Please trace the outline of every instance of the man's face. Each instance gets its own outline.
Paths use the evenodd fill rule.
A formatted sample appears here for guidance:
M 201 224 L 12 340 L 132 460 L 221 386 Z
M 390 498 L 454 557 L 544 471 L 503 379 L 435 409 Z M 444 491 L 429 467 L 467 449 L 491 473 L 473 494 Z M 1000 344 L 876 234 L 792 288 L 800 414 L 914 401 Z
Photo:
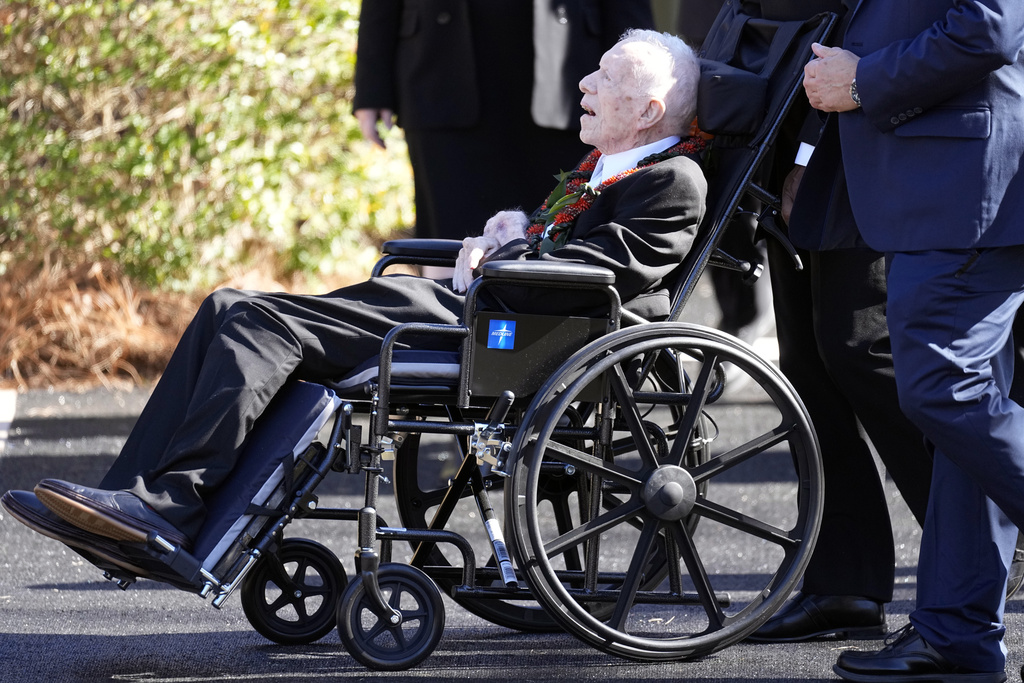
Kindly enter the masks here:
M 631 66 L 642 57 L 643 46 L 636 43 L 616 44 L 602 56 L 598 70 L 583 78 L 578 86 L 584 94 L 581 102 L 584 112 L 581 118 L 581 128 L 580 139 L 585 143 L 595 147 L 605 154 L 611 154 L 631 149 L 637 145 L 640 117 L 647 105 L 647 100 L 638 93 Z

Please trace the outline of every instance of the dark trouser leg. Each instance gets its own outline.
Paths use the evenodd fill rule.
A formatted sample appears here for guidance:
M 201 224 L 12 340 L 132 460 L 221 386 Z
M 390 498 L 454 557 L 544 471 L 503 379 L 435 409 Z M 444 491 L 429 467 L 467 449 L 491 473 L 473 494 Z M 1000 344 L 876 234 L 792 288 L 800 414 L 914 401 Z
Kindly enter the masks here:
M 230 473 L 253 425 L 268 403 L 290 377 L 315 380 L 339 375 L 379 351 L 382 337 L 400 321 L 456 322 L 463 298 L 430 281 L 407 278 L 381 278 L 317 297 L 311 296 L 258 294 L 250 296 L 230 291 L 211 294 L 185 335 L 155 392 L 103 486 L 132 490 L 186 535 L 196 536 L 206 515 L 203 501 Z M 424 346 L 443 346 L 441 342 L 427 340 Z
M 932 459 L 920 431 L 900 410 L 886 315 L 885 263 L 882 254 L 865 249 L 844 249 L 811 254 L 816 320 L 815 327 L 820 350 L 830 375 L 849 403 L 902 496 L 919 523 L 923 524 L 927 507 L 932 467 Z
M 162 375 L 118 457 L 99 484 L 102 489 L 126 489 L 133 485 L 138 474 L 153 467 L 162 455 L 178 427 L 184 420 L 209 348 L 230 305 L 252 294 L 236 290 L 223 289 L 215 292 L 204 301 L 178 343 Z
M 1024 409 L 1008 398 L 1013 368 L 1013 343 L 1010 334 L 1013 319 L 1024 298 L 1024 247 L 893 254 L 889 275 L 889 318 L 900 398 L 904 410 L 935 447 L 935 473 L 922 542 L 918 574 L 918 607 L 910 618 L 925 640 L 953 663 L 983 671 L 997 671 L 1005 668 L 1002 616 L 1006 577 L 1017 535 L 1013 525 L 1024 525 Z
M 890 402 L 878 408 L 881 414 L 897 412 L 894 380 L 888 375 L 889 390 L 873 396 L 871 391 L 845 392 L 852 383 L 885 384 L 887 356 L 881 352 L 887 338 L 884 321 L 884 287 L 874 273 L 876 255 L 853 250 L 830 253 L 823 264 L 819 254 L 802 254 L 806 270 L 797 272 L 783 249 L 769 242 L 769 252 L 781 366 L 809 410 L 821 445 L 825 480 L 825 507 L 818 542 L 804 577 L 803 592 L 824 595 L 857 595 L 888 603 L 892 598 L 894 578 L 894 549 L 887 502 L 874 458 L 857 419 L 855 398 Z M 929 473 L 923 446 L 918 437 L 906 437 L 921 454 L 906 469 L 903 485 L 923 489 L 926 496 Z M 890 447 L 883 429 L 879 451 L 897 452 L 899 439 Z M 924 516 L 919 494 L 910 497 Z M 835 378 L 828 369 L 843 365 Z M 912 475 L 913 469 L 921 469 L 917 482 Z M 840 349 L 846 357 L 840 362 Z

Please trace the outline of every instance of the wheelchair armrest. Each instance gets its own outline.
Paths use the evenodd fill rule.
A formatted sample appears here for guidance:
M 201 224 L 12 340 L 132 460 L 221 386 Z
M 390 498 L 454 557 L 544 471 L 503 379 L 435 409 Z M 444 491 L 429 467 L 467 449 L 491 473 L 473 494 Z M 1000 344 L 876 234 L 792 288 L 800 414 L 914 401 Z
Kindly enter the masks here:
M 383 244 L 381 250 L 384 255 L 375 265 L 371 274 L 372 277 L 380 276 L 389 266 L 399 264 L 426 265 L 453 268 L 462 245 L 462 241 L 453 239 L 412 238 L 387 241 Z
M 441 258 L 446 257 L 456 258 L 462 246 L 462 240 L 450 239 L 408 238 L 409 239 L 389 240 L 383 244 L 381 250 L 383 254 L 396 256 L 415 257 Z
M 574 282 L 587 285 L 613 285 L 615 281 L 615 274 L 607 268 L 585 264 L 567 263 L 557 263 L 538 261 L 496 261 L 484 263 L 480 268 L 483 278 L 492 278 L 539 283 L 546 282 Z

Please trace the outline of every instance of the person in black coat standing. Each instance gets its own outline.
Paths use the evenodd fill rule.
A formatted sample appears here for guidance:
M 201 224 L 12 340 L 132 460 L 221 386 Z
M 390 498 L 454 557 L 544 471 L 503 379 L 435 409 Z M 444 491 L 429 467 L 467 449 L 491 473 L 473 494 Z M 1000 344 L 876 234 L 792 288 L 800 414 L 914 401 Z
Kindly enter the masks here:
M 523 197 L 536 197 L 548 192 L 552 173 L 573 168 L 588 149 L 579 139 L 579 82 L 628 28 L 653 28 L 653 19 L 648 0 L 375 0 L 364 2 L 361 10 L 353 107 L 365 137 L 383 145 L 376 125 L 397 123 L 404 130 L 414 174 L 417 236 L 461 239 L 477 230 L 496 211 L 518 207 Z

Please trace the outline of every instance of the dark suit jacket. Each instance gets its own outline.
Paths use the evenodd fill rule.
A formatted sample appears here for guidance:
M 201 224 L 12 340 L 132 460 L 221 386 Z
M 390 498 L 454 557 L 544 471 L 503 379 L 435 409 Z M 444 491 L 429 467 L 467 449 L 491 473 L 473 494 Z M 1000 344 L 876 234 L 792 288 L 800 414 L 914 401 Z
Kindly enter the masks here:
M 540 259 L 544 261 L 584 263 L 606 267 L 616 274 L 616 285 L 623 302 L 632 302 L 629 309 L 647 318 L 662 318 L 668 314 L 671 305 L 664 286 L 690 248 L 705 211 L 707 184 L 698 162 L 685 156 L 678 156 L 641 169 L 605 188 L 588 210 L 581 214 L 568 242 L 562 247 L 539 257 L 531 250 L 525 240 L 515 240 L 492 254 L 487 261 Z M 513 308 L 520 311 L 571 312 L 601 307 L 604 300 L 595 297 L 592 304 L 582 304 L 577 296 L 555 297 L 529 290 L 503 299 Z
M 474 47 L 474 11 L 484 12 L 490 0 L 367 0 L 362 3 L 357 54 L 354 108 L 389 108 L 396 111 L 404 128 L 460 127 L 474 125 L 480 116 L 480 88 L 502 88 L 504 84 L 490 80 L 492 61 L 518 59 L 518 68 L 533 70 L 532 115 L 536 125 L 564 130 L 579 128 L 579 80 L 596 68 L 601 55 L 612 46 L 627 28 L 649 28 L 654 26 L 648 0 L 533 0 L 533 54 L 508 55 L 500 34 L 483 36 L 488 54 L 482 54 Z
M 1002 246 L 1024 243 L 1024 173 L 1018 173 L 1024 153 L 1024 65 L 1019 56 L 1024 48 L 1024 4 L 1017 0 L 863 0 L 851 16 L 842 46 L 861 56 L 856 78 L 864 108 L 830 117 L 826 130 L 835 125 L 828 154 L 815 154 L 805 176 L 827 172 L 841 153 L 855 223 L 867 244 L 879 252 Z M 845 236 L 824 234 L 820 241 L 826 245 L 841 242 Z

